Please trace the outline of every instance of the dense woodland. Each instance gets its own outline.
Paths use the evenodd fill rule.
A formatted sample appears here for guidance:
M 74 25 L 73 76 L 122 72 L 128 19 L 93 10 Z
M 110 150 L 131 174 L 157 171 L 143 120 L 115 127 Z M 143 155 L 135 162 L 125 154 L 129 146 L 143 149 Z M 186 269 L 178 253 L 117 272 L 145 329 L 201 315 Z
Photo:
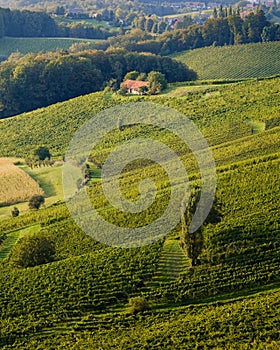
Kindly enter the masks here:
M 4 36 L 17 37 L 72 37 L 94 39 L 106 39 L 110 36 L 117 35 L 116 31 L 112 29 L 107 29 L 100 26 L 94 26 L 77 23 L 58 23 L 49 15 L 44 12 L 39 12 L 12 10 L 4 8 L 0 8 L 0 38 Z
M 263 11 L 259 11 L 250 13 L 248 16 L 242 19 L 238 13 L 226 16 L 222 16 L 215 18 L 210 18 L 202 25 L 197 24 L 191 25 L 184 29 L 167 31 L 154 38 L 145 31 L 142 31 L 142 39 L 140 33 L 131 31 L 124 36 L 109 39 L 112 46 L 122 46 L 131 51 L 147 51 L 162 55 L 166 55 L 181 51 L 194 49 L 213 45 L 219 46 L 271 41 L 275 41 L 280 40 L 280 25 L 268 22 Z
M 19 37 L 72 37 L 94 39 L 106 39 L 110 38 L 109 41 L 97 44 L 97 48 L 103 49 L 110 46 L 117 47 L 122 47 L 130 51 L 145 52 L 150 52 L 162 55 L 166 55 L 181 51 L 199 48 L 212 45 L 219 46 L 272 41 L 280 40 L 280 25 L 271 23 L 267 20 L 263 10 L 258 10 L 249 14 L 246 18 L 241 18 L 239 12 L 231 8 L 228 10 L 221 7 L 212 18 L 207 19 L 204 24 L 193 24 L 192 20 L 186 17 L 183 22 L 178 22 L 174 30 L 171 30 L 167 23 L 163 21 L 159 21 L 154 17 L 135 17 L 132 23 L 133 29 L 126 32 L 121 29 L 119 31 L 98 26 L 94 26 L 80 22 L 72 23 L 58 23 L 51 17 L 43 12 L 17 11 L 19 10 L 12 11 L 8 9 L 0 9 L 0 38 L 4 36 Z
M 145 54 L 131 53 L 121 49 L 113 49 L 106 51 L 87 51 L 70 54 L 66 53 L 30 54 L 18 59 L 11 59 L 6 62 L 2 62 L 0 66 L 0 98 L 1 108 L 0 117 L 3 118 L 52 104 L 61 101 L 92 92 L 103 90 L 109 82 L 113 79 L 118 86 L 127 73 L 136 70 L 140 73 L 148 73 L 151 71 L 158 71 L 164 74 L 168 82 L 195 80 L 196 74 L 190 70 L 182 63 L 175 61 L 168 57 L 162 57 L 151 54 Z

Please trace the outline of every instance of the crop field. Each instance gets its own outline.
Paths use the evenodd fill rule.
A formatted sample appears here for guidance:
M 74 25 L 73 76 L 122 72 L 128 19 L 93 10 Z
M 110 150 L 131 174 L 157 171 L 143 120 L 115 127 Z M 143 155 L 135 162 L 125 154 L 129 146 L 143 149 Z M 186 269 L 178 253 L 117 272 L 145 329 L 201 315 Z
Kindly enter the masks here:
M 44 194 L 38 183 L 34 180 L 26 173 L 21 169 L 15 165 L 12 160 L 4 158 L 0 158 L 0 180 L 1 184 L 0 191 L 0 206 L 15 204 L 15 203 L 28 201 L 33 195 L 38 194 Z
M 40 187 L 44 193 L 45 197 L 45 206 L 49 206 L 55 203 L 64 199 L 62 184 L 62 169 L 61 164 L 58 160 L 54 166 L 48 167 L 40 167 L 31 169 L 24 165 L 20 165 L 18 169 L 21 169 L 31 177 Z M 10 217 L 13 205 L 6 205 L 1 207 L 0 208 L 0 220 Z M 17 203 L 17 207 L 22 215 L 29 211 L 28 207 L 28 203 L 25 202 L 21 203 Z
M 198 73 L 199 79 L 234 79 L 257 78 L 272 76 L 280 74 L 280 62 L 279 58 L 280 52 L 280 42 L 260 43 L 232 46 L 220 47 L 210 47 L 193 50 L 178 54 L 172 56 L 176 59 L 183 62 L 192 69 Z
M 18 52 L 22 54 L 44 52 L 48 52 L 52 51 L 65 50 L 69 49 L 74 43 L 85 42 L 93 41 L 86 39 L 58 38 L 19 38 L 5 37 L 0 40 L 0 56 L 7 58 L 12 53 Z

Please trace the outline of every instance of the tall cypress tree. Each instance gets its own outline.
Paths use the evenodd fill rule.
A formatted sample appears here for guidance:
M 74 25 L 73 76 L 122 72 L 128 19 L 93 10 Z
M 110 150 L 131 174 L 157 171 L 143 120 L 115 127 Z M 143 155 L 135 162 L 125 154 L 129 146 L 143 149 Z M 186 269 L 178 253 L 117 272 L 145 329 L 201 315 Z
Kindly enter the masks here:
M 196 266 L 199 265 L 199 257 L 203 249 L 204 238 L 203 235 L 203 226 L 202 226 L 194 232 L 190 232 L 189 228 L 198 205 L 200 199 L 201 193 L 201 189 L 196 188 L 190 193 L 189 204 L 183 201 L 182 205 L 181 222 L 181 228 L 182 228 L 180 240 L 180 244 L 186 255 L 190 258 L 192 262 L 192 266 Z M 204 222 L 204 224 L 212 223 L 213 224 L 217 223 L 221 221 L 222 215 L 221 207 L 216 198 L 215 197 L 213 205 L 208 216 Z

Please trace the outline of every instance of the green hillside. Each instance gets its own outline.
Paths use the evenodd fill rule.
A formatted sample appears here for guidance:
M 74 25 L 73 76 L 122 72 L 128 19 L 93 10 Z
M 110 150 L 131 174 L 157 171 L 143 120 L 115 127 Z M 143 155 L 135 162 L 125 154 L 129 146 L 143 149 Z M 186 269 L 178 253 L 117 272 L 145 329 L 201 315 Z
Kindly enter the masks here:
M 198 73 L 199 79 L 234 79 L 255 78 L 266 77 L 280 74 L 280 63 L 279 59 L 280 49 L 280 42 L 270 42 L 268 43 L 261 43 L 220 47 L 208 47 L 189 51 L 175 55 L 173 57 L 185 63 L 192 69 Z
M 279 89 L 280 77 L 272 80 L 258 81 L 254 80 L 242 83 L 214 86 L 201 86 L 198 92 L 196 86 L 189 90 L 181 97 L 175 98 L 164 95 L 153 97 L 124 97 L 116 95 L 97 93 L 80 97 L 15 117 L 0 121 L 0 136 L 1 140 L 0 149 L 1 156 L 8 156 L 25 157 L 39 144 L 49 145 L 51 153 L 55 156 L 60 156 L 65 153 L 67 145 L 77 129 L 87 120 L 103 109 L 109 108 L 121 103 L 127 103 L 133 101 L 149 101 L 169 106 L 183 113 L 194 121 L 201 130 L 209 143 L 214 145 L 233 140 L 245 136 L 249 136 L 257 130 L 256 126 L 259 122 L 264 123 L 264 129 L 279 125 Z
M 0 345 L 4 349 L 177 349 L 277 349 L 280 345 L 279 333 L 280 253 L 279 208 L 280 123 L 279 114 L 280 110 L 279 77 L 260 81 L 254 80 L 226 85 L 185 86 L 176 97 L 176 89 L 171 94 L 153 97 L 124 97 L 100 93 L 92 94 L 1 121 L 0 135 L 1 139 L 0 156 L 27 156 L 37 145 L 47 145 L 56 158 L 62 157 L 69 141 L 77 128 L 99 111 L 129 101 L 150 101 L 172 107 L 192 118 L 210 143 L 217 167 L 217 199 L 221 204 L 223 216 L 219 223 L 206 225 L 204 233 L 204 247 L 201 257 L 201 265 L 192 267 L 179 246 L 180 224 L 166 238 L 141 248 L 123 249 L 105 246 L 87 235 L 74 223 L 64 203 L 58 202 L 37 211 L 30 211 L 16 218 L 0 220 L 0 259 L 1 298 Z M 109 205 L 102 191 L 100 172 L 94 164 L 90 164 L 91 180 L 88 185 L 88 193 L 96 207 L 107 221 L 120 226 L 146 225 L 155 220 L 167 207 L 170 192 L 165 172 L 155 163 L 131 163 L 123 170 L 121 184 L 125 197 L 135 200 L 139 195 L 139 183 L 146 175 L 156 183 L 158 195 L 152 209 L 132 215 L 116 210 Z M 102 164 L 115 147 L 137 136 L 160 140 L 176 152 L 188 171 L 191 185 L 199 183 L 199 172 L 194 158 L 180 139 L 161 129 L 134 125 L 120 130 L 116 119 L 116 129 L 101 140 L 92 153 L 92 157 Z M 55 248 L 54 263 L 22 269 L 12 265 L 13 247 L 19 237 L 35 235 L 38 231 L 51 239 Z M 135 315 L 129 308 L 129 299 L 138 296 L 146 297 L 151 309 Z M 39 183 L 47 184 L 47 171 L 38 171 Z

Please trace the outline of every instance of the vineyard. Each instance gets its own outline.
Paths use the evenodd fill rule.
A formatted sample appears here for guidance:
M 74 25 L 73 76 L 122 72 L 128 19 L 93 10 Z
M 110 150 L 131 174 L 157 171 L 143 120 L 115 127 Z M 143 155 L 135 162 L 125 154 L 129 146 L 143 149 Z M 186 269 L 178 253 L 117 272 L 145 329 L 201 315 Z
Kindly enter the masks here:
M 49 146 L 51 153 L 55 156 L 60 156 L 65 153 L 67 145 L 77 129 L 87 120 L 102 110 L 123 103 L 147 100 L 174 108 L 194 121 L 211 145 L 216 145 L 246 136 L 252 135 L 253 130 L 251 122 L 255 121 L 264 122 L 266 129 L 279 125 L 279 113 L 280 109 L 279 98 L 279 87 L 280 78 L 269 80 L 253 81 L 202 89 L 198 91 L 190 92 L 185 96 L 176 98 L 160 96 L 150 98 L 144 97 L 133 97 L 129 98 L 116 95 L 106 95 L 99 93 L 87 95 L 21 115 L 1 122 L 0 137 L 1 137 L 0 152 L 3 156 L 17 156 L 26 157 L 39 143 L 47 145 L 52 141 Z
M 173 57 L 185 63 L 192 69 L 197 72 L 199 79 L 234 79 L 257 78 L 272 76 L 280 74 L 280 65 L 279 60 L 280 46 L 280 42 L 271 42 L 269 43 L 261 43 L 232 46 L 218 47 L 208 47 L 185 52 L 186 53 L 181 53 Z
M 183 96 L 127 97 L 100 93 L 92 94 L 1 121 L 1 138 L 0 153 L 4 156 L 26 156 L 38 145 L 46 144 L 57 160 L 63 156 L 69 141 L 78 127 L 101 110 L 131 101 L 138 102 L 150 101 L 174 108 L 193 120 L 210 143 L 217 169 L 217 198 L 221 205 L 223 214 L 221 222 L 206 224 L 204 232 L 205 240 L 199 266 L 191 267 L 179 244 L 180 224 L 166 238 L 140 248 L 117 248 L 104 245 L 84 233 L 72 219 L 65 204 L 61 200 L 61 184 L 58 180 L 61 167 L 32 170 L 32 175 L 41 184 L 49 200 L 46 208 L 36 211 L 28 211 L 18 217 L 0 221 L 0 294 L 1 300 L 0 345 L 4 350 L 15 349 L 207 349 L 276 349 L 280 346 L 279 329 L 279 269 L 280 265 L 279 194 L 279 115 L 280 109 L 279 78 L 258 81 L 253 80 L 225 85 L 188 86 Z M 103 164 L 107 156 L 120 144 L 136 137 L 148 137 L 162 142 L 176 152 L 187 169 L 191 185 L 199 184 L 199 171 L 195 158 L 181 140 L 168 131 L 136 124 L 120 129 L 116 116 L 116 129 L 106 135 L 93 149 L 91 157 L 95 162 L 89 162 L 90 179 L 87 189 L 91 201 L 105 220 L 122 227 L 133 227 L 148 225 L 163 213 L 168 203 L 170 192 L 165 171 L 155 163 L 141 161 L 130 163 L 122 170 L 121 189 L 127 198 L 134 200 L 139 197 L 139 182 L 148 177 L 154 181 L 158 192 L 153 205 L 143 212 L 131 214 L 119 211 L 110 204 L 103 194 L 98 163 Z M 40 233 L 51 238 L 55 249 L 54 261 L 44 265 L 26 268 L 17 268 L 12 265 L 11 256 L 19 238 Z M 145 312 L 136 314 L 131 311 L 129 301 L 135 297 L 143 297 L 150 305 Z M 141 113 L 141 102 L 137 111 Z
M 0 57 L 8 58 L 11 53 L 19 53 L 23 54 L 45 52 L 49 52 L 61 50 L 66 50 L 70 48 L 73 44 L 81 42 L 87 42 L 91 40 L 86 40 L 66 38 L 19 38 L 5 37 L 0 40 Z

